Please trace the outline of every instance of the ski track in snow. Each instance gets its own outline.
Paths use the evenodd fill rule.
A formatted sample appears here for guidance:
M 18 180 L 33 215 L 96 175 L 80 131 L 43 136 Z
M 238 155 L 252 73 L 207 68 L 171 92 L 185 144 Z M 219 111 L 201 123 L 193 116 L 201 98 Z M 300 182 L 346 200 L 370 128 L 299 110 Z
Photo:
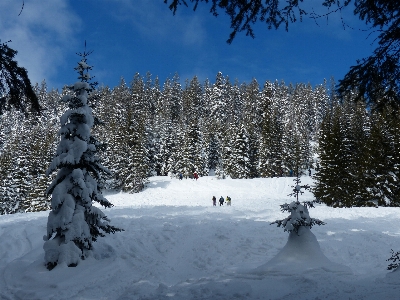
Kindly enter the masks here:
M 106 193 L 106 197 L 116 206 L 111 209 L 103 210 L 115 226 L 126 230 L 100 239 L 96 242 L 92 257 L 72 269 L 62 265 L 49 272 L 43 265 L 43 236 L 46 232 L 48 212 L 32 213 L 0 216 L 0 299 L 155 299 L 358 299 L 398 299 L 400 294 L 400 271 L 386 272 L 391 249 L 400 250 L 400 231 L 399 208 L 368 208 L 336 209 L 320 205 L 310 209 L 310 215 L 327 223 L 323 226 L 314 226 L 312 230 L 325 256 L 334 263 L 349 267 L 352 273 L 337 273 L 319 268 L 304 270 L 294 273 L 280 271 L 258 274 L 252 270 L 273 259 L 286 244 L 289 235 L 282 229 L 268 223 L 288 216 L 280 211 L 279 205 L 295 199 L 287 196 L 291 192 L 292 178 L 283 178 L 240 180 L 218 180 L 213 177 L 202 177 L 197 181 L 189 179 L 178 180 L 165 177 L 152 177 L 147 189 L 139 194 Z M 232 198 L 232 207 L 212 207 L 212 195 Z M 300 200 L 312 200 L 312 195 L 307 191 Z M 302 177 L 302 184 L 312 183 L 310 177 Z

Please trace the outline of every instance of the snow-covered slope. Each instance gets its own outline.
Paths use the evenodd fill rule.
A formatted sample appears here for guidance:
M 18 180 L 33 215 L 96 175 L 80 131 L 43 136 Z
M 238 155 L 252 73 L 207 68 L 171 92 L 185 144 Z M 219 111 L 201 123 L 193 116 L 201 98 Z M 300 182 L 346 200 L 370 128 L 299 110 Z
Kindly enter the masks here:
M 258 272 L 259 268 L 274 260 L 287 243 L 289 234 L 269 222 L 286 217 L 278 205 L 295 200 L 286 196 L 291 192 L 292 178 L 255 179 L 249 180 L 218 180 L 213 177 L 203 177 L 198 180 L 179 180 L 166 177 L 153 177 L 146 190 L 138 194 L 110 193 L 105 196 L 116 206 L 105 211 L 114 225 L 126 229 L 122 232 L 101 238 L 96 242 L 92 257 L 73 268 L 59 266 L 49 272 L 44 266 L 43 236 L 46 232 L 47 212 L 0 216 L 0 299 L 293 299 L 397 299 L 400 294 L 400 271 L 392 272 L 385 271 L 390 255 L 390 249 L 400 250 L 400 223 L 399 208 L 367 208 L 335 209 L 320 205 L 310 210 L 310 216 L 326 221 L 326 225 L 312 228 L 323 254 L 329 261 L 351 271 L 339 272 L 316 265 L 305 270 L 297 269 L 293 272 L 277 270 Z M 232 198 L 232 206 L 212 206 L 212 195 Z M 313 196 L 307 192 L 301 198 L 309 201 Z M 301 184 L 311 183 L 310 178 L 304 177 Z

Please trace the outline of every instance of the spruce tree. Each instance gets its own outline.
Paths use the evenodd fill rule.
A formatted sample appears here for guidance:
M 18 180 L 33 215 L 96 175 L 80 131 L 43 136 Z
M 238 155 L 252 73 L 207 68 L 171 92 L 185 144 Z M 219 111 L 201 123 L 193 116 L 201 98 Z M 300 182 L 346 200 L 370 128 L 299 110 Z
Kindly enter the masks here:
M 240 91 L 240 87 L 237 79 L 234 83 L 230 88 L 230 104 L 229 102 L 230 107 L 228 111 L 230 112 L 230 115 L 228 121 L 230 124 L 234 124 L 235 126 L 239 126 L 239 125 L 242 121 L 243 117 L 244 105 L 243 100 L 243 96 Z
M 182 103 L 182 89 L 178 73 L 175 73 L 172 82 L 170 94 L 167 97 L 167 103 L 169 110 L 170 116 L 172 121 L 175 122 L 179 123 L 181 121 Z
M 226 86 L 226 82 L 221 72 L 218 72 L 216 76 L 216 82 L 212 85 L 211 89 L 210 98 L 208 104 L 210 108 L 209 110 L 208 119 L 209 124 L 211 125 L 214 131 L 222 130 L 225 126 L 227 118 L 227 99 Z
M 7 43 L 0 43 L 0 116 L 4 110 L 10 110 L 12 107 L 22 112 L 26 112 L 26 106 L 29 102 L 31 105 L 30 110 L 38 112 L 40 109 L 38 98 L 32 87 L 25 68 L 19 66 L 15 58 L 17 51 L 9 47 Z
M 242 95 L 244 108 L 243 119 L 243 123 L 245 127 L 247 134 L 247 144 L 248 149 L 247 151 L 248 161 L 247 163 L 248 173 L 246 178 L 254 178 L 259 176 L 258 170 L 259 156 L 259 138 L 262 126 L 263 119 L 262 114 L 262 108 L 260 96 L 259 85 L 256 79 L 253 79 L 250 84 L 246 86 L 245 93 L 246 94 Z
M 367 188 L 370 194 L 369 201 L 362 205 L 377 206 L 400 206 L 400 201 L 399 166 L 400 162 L 398 153 L 400 149 L 399 144 L 399 121 L 397 117 L 393 116 L 390 110 L 385 110 L 375 114 L 372 118 L 371 124 L 370 137 L 366 149 L 367 153 L 366 160 L 368 167 L 365 171 L 364 176 L 367 182 Z
M 206 153 L 207 151 L 207 166 L 208 170 L 212 170 L 216 171 L 220 163 L 220 145 L 219 140 L 215 134 L 208 136 L 206 144 L 207 146 Z
M 353 204 L 353 198 L 349 190 L 349 183 L 351 182 L 349 170 L 350 163 L 349 158 L 349 141 L 346 137 L 348 128 L 346 126 L 343 107 L 338 102 L 326 116 L 322 123 L 319 140 L 319 150 L 320 166 L 319 170 L 315 175 L 315 186 L 313 190 L 316 199 L 323 202 L 328 205 L 336 207 L 351 207 Z
M 23 115 L 16 113 L 14 117 L 20 120 L 10 132 L 8 141 L 2 152 L 4 166 L 3 164 L 2 169 L 3 177 L 0 185 L 1 189 L 0 194 L 0 206 L 3 207 L 2 214 L 6 214 L 22 212 L 26 212 L 29 206 L 27 199 L 32 182 L 31 183 L 32 178 L 30 174 L 30 160 L 29 155 L 31 150 L 30 145 L 31 137 L 25 136 L 26 132 L 29 132 L 29 119 L 23 117 Z
M 58 169 L 57 176 L 47 190 L 47 194 L 51 196 L 51 211 L 48 218 L 47 227 L 47 233 L 44 237 L 45 265 L 50 270 L 59 264 L 65 264 L 69 266 L 76 266 L 80 260 L 88 257 L 95 241 L 106 233 L 112 233 L 122 230 L 109 224 L 109 220 L 99 208 L 92 205 L 94 201 L 107 208 L 113 206 L 102 194 L 102 174 L 110 172 L 101 165 L 97 153 L 100 144 L 91 134 L 91 130 L 94 125 L 94 118 L 88 102 L 88 97 L 95 87 L 95 83 L 89 83 L 92 78 L 89 72 L 93 68 L 87 64 L 87 57 L 90 53 L 85 51 L 77 54 L 82 57 L 76 68 L 79 81 L 69 87 L 71 94 L 63 97 L 63 101 L 67 102 L 69 108 L 61 118 L 61 128 L 59 132 L 61 139 L 54 158 L 46 174 L 50 174 Z
M 127 191 L 140 192 L 148 181 L 149 171 L 149 164 L 148 149 L 146 148 L 147 142 L 146 128 L 151 105 L 151 99 L 145 97 L 144 83 L 142 77 L 136 72 L 131 87 L 131 94 L 132 112 L 133 119 L 128 131 L 129 135 L 125 138 L 129 138 L 130 158 L 126 167 L 129 170 L 128 175 L 125 180 L 125 190 Z
M 270 157 L 270 150 L 272 134 L 273 114 L 273 100 L 275 93 L 275 87 L 270 81 L 265 81 L 263 89 L 260 94 L 260 100 L 261 114 L 262 120 L 260 125 L 260 129 L 259 154 L 259 168 L 258 172 L 261 177 L 267 177 L 271 176 L 272 172 Z
M 123 77 L 121 79 L 120 84 L 112 90 L 110 100 L 110 106 L 106 106 L 109 110 L 109 115 L 107 124 L 110 133 L 107 141 L 109 146 L 106 153 L 109 155 L 112 162 L 110 165 L 112 171 L 114 175 L 112 182 L 111 187 L 117 189 L 122 189 L 124 184 L 124 178 L 123 173 L 127 163 L 127 156 L 130 152 L 126 146 L 127 139 L 130 138 L 129 133 L 130 119 L 131 113 L 129 113 L 131 110 L 130 96 L 129 89 Z
M 292 188 L 293 188 L 292 193 L 288 196 L 292 196 L 296 198 L 296 200 L 288 204 L 288 203 L 281 205 L 281 211 L 290 213 L 290 215 L 284 219 L 274 221 L 269 225 L 277 224 L 277 227 L 282 227 L 286 231 L 292 234 L 292 233 L 299 234 L 299 230 L 302 228 L 307 228 L 311 229 L 315 225 L 326 225 L 323 221 L 315 218 L 311 218 L 309 214 L 308 208 L 314 208 L 314 203 L 318 203 L 318 201 L 306 201 L 302 203 L 299 200 L 299 195 L 304 193 L 303 189 L 307 190 L 311 189 L 309 185 L 301 185 L 301 181 L 298 175 L 294 180 L 295 184 Z M 296 174 L 299 174 L 298 169 Z
M 339 200 L 333 197 L 332 189 L 334 188 L 336 177 L 332 169 L 335 164 L 335 152 L 339 150 L 338 147 L 332 148 L 339 144 L 334 142 L 338 137 L 334 135 L 333 130 L 337 128 L 337 124 L 335 127 L 333 122 L 334 118 L 331 109 L 325 116 L 322 122 L 318 140 L 319 144 L 318 152 L 319 160 L 319 167 L 317 172 L 314 176 L 315 182 L 313 189 L 314 196 L 319 200 L 329 205 L 332 205 L 339 202 Z
M 202 138 L 197 121 L 193 120 L 186 129 L 184 140 L 182 146 L 182 150 L 180 158 L 177 162 L 175 169 L 178 172 L 180 172 L 186 176 L 191 176 L 195 172 L 202 176 L 206 175 L 206 168 L 205 161 L 202 154 Z
M 248 135 L 244 126 L 245 125 L 241 125 L 240 129 L 238 130 L 236 135 L 231 146 L 231 157 L 229 167 L 229 175 L 233 178 L 250 178 L 249 152 L 249 146 Z

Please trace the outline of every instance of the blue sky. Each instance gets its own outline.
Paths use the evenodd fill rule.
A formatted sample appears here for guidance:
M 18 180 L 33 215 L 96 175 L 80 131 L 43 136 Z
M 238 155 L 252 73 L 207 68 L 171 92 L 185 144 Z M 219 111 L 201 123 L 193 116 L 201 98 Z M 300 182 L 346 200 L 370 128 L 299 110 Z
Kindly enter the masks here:
M 255 26 L 256 39 L 249 38 L 243 33 L 239 33 L 231 45 L 226 43 L 230 33 L 229 20 L 223 13 L 217 18 L 209 13 L 210 5 L 200 4 L 197 11 L 181 6 L 174 17 L 163 0 L 25 0 L 24 9 L 19 17 L 22 0 L 0 0 L 0 37 L 2 42 L 12 40 L 10 46 L 19 52 L 17 58 L 20 65 L 26 68 L 33 84 L 45 79 L 49 88 L 58 88 L 76 81 L 75 65 L 79 58 L 75 53 L 83 51 L 85 39 L 89 50 L 95 51 L 89 57 L 89 63 L 94 66 L 93 74 L 99 83 L 113 87 L 119 84 L 121 76 L 129 83 L 137 71 L 144 76 L 148 70 L 154 77 L 158 76 L 162 85 L 167 77 L 172 78 L 176 71 L 179 75 L 182 83 L 196 75 L 203 81 L 207 78 L 213 83 L 219 70 L 233 81 L 248 82 L 255 77 L 261 86 L 267 80 L 283 80 L 287 83 L 310 83 L 314 86 L 333 76 L 337 80 L 342 78 L 356 60 L 370 55 L 375 47 L 372 36 L 367 39 L 368 33 L 359 30 L 367 27 L 352 14 L 350 7 L 341 14 L 332 14 L 328 19 L 320 19 L 317 24 L 307 17 L 300 23 L 291 24 L 287 33 L 283 27 L 278 30 L 268 30 L 266 25 L 260 23 Z M 318 12 L 324 12 L 321 7 L 321 0 L 304 0 L 308 6 Z M 354 29 L 343 29 L 341 17 Z

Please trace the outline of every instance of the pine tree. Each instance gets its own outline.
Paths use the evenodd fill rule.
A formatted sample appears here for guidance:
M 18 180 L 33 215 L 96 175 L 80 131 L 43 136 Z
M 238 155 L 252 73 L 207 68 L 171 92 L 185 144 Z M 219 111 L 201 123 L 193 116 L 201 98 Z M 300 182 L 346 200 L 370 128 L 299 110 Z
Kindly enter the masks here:
M 395 253 L 393 249 L 391 249 L 391 257 L 386 261 L 393 261 L 388 265 L 387 270 L 397 270 L 400 265 L 400 251 L 396 252 Z
M 11 48 L 5 43 L 0 43 L 0 116 L 3 112 L 3 110 L 8 110 L 12 107 L 20 111 L 25 112 L 27 103 L 31 104 L 30 110 L 38 112 L 40 108 L 37 96 L 32 87 L 25 68 L 19 66 L 15 58 L 17 51 Z
M 369 125 L 370 116 L 364 103 L 356 102 L 350 98 L 343 103 L 345 114 L 346 134 L 345 141 L 348 146 L 347 157 L 347 171 L 349 178 L 346 190 L 347 190 L 349 197 L 348 202 L 353 204 L 351 206 L 370 206 L 372 203 L 372 199 L 368 183 L 368 179 L 366 175 L 370 166 L 366 163 L 369 161 L 367 148 L 370 134 Z
M 266 174 L 270 177 L 281 176 L 284 168 L 284 159 L 285 155 L 284 142 L 284 124 L 279 113 L 276 108 L 269 123 L 265 123 L 265 127 L 270 126 L 264 129 L 264 150 L 266 154 L 267 159 Z
M 52 105 L 54 105 L 53 101 L 54 91 L 47 93 L 46 84 L 44 80 L 39 88 L 37 84 L 34 89 L 39 101 L 40 107 L 46 107 L 40 115 L 29 113 L 25 115 L 14 111 L 7 112 L 1 117 L 2 131 L 7 134 L 7 139 L 3 141 L 3 149 L 0 150 L 2 162 L 0 180 L 0 213 L 11 213 L 35 211 L 40 211 L 49 209 L 49 201 L 44 192 L 52 179 L 45 176 L 46 168 L 51 161 L 51 157 L 49 153 L 53 152 L 56 131 L 53 125 L 56 118 Z M 15 124 L 6 116 L 11 113 L 14 120 L 18 120 Z
M 152 136 L 148 136 L 151 140 L 149 142 L 153 150 L 152 154 L 152 158 L 154 161 L 153 166 L 154 174 L 160 177 L 162 167 L 161 144 L 162 138 L 164 117 L 162 113 L 162 94 L 160 88 L 158 76 L 155 80 L 153 90 L 153 94 L 155 106 L 155 114 L 153 126 L 148 130 L 152 130 Z
M 229 175 L 233 178 L 250 178 L 249 153 L 249 148 L 248 135 L 243 124 L 238 131 L 233 141 L 231 149 L 231 158 L 229 162 Z
M 222 179 L 228 176 L 232 176 L 234 169 L 234 163 L 235 165 L 233 154 L 233 143 L 235 135 L 238 131 L 237 127 L 232 126 L 225 130 L 219 133 L 218 136 L 220 143 L 220 161 L 217 167 L 217 176 Z
M 226 122 L 228 117 L 227 114 L 227 99 L 226 82 L 221 72 L 218 72 L 216 76 L 216 82 L 212 85 L 211 90 L 210 97 L 208 100 L 208 104 L 210 108 L 208 116 L 208 121 L 214 132 L 225 128 Z
M 306 201 L 301 204 L 299 200 L 299 195 L 304 193 L 301 189 L 309 190 L 311 186 L 307 185 L 300 185 L 301 181 L 298 176 L 294 179 L 295 185 L 291 187 L 293 188 L 293 192 L 288 196 L 293 196 L 297 199 L 289 204 L 287 203 L 281 205 L 281 212 L 290 212 L 290 215 L 284 219 L 275 221 L 270 224 L 277 224 L 278 227 L 282 227 L 286 232 L 298 234 L 301 228 L 307 228 L 311 229 L 315 225 L 325 225 L 325 223 L 318 219 L 310 217 L 308 209 L 314 207 L 314 203 L 318 203 L 318 201 Z M 296 174 L 299 174 L 298 169 Z
M 171 91 L 169 95 L 165 95 L 167 96 L 167 103 L 169 110 L 170 116 L 172 121 L 175 122 L 179 123 L 181 121 L 182 103 L 182 89 L 178 73 L 175 73 L 175 74 L 172 80 Z
M 28 163 L 29 163 L 28 172 L 26 177 L 29 182 L 26 199 L 26 206 L 25 211 L 42 211 L 50 209 L 50 200 L 45 192 L 46 188 L 50 185 L 53 178 L 46 176 L 46 168 L 51 162 L 51 153 L 54 153 L 56 132 L 53 127 L 46 127 L 47 123 L 43 120 L 36 124 L 30 129 L 31 137 L 29 140 Z M 40 102 L 42 106 L 44 102 Z M 36 138 L 41 135 L 41 138 Z
M 111 165 L 111 170 L 114 175 L 114 179 L 109 187 L 121 190 L 124 189 L 127 176 L 130 174 L 126 167 L 131 160 L 131 150 L 130 148 L 133 144 L 132 139 L 136 128 L 134 123 L 133 108 L 133 104 L 131 100 L 131 93 L 123 77 L 121 79 L 120 84 L 112 90 L 110 102 L 113 107 L 109 107 L 109 115 L 107 125 L 109 129 L 110 135 L 107 141 L 109 146 L 106 153 L 110 156 Z
M 238 80 L 235 80 L 234 85 L 230 87 L 230 100 L 229 104 L 230 106 L 228 110 L 229 114 L 228 123 L 237 126 L 243 121 L 244 109 L 243 96 L 240 89 L 239 85 Z
M 126 167 L 129 173 L 125 180 L 125 191 L 129 191 L 138 192 L 142 190 L 148 182 L 149 170 L 149 163 L 148 152 L 146 148 L 147 142 L 146 130 L 148 117 L 150 113 L 151 103 L 151 99 L 145 97 L 144 83 L 142 77 L 137 73 L 134 77 L 131 87 L 131 97 L 133 120 L 133 124 L 130 125 L 130 137 L 125 137 L 130 139 L 130 158 Z
M 158 152 L 158 148 L 157 144 L 159 143 L 160 133 L 158 119 L 158 103 L 160 96 L 159 84 L 157 77 L 155 83 L 153 83 L 151 72 L 147 72 L 144 87 L 144 97 L 147 101 L 147 114 L 145 122 L 145 139 L 144 144 L 146 151 L 147 155 L 146 159 L 147 163 L 147 168 L 148 176 L 156 175 L 157 173 L 156 169 L 157 165 L 156 157 Z
M 181 155 L 174 169 L 178 172 L 182 173 L 186 177 L 191 176 L 195 172 L 202 176 L 206 175 L 206 170 L 205 161 L 202 154 L 202 137 L 197 123 L 194 119 L 189 125 L 186 130 L 182 146 L 182 150 Z
M 0 207 L 3 207 L 1 214 L 6 214 L 22 212 L 26 212 L 29 206 L 27 199 L 29 192 L 32 178 L 30 174 L 30 161 L 29 157 L 30 151 L 30 136 L 26 137 L 25 135 L 29 130 L 29 119 L 24 117 L 22 114 L 15 114 L 15 118 L 20 120 L 12 130 L 11 130 L 8 142 L 7 142 L 2 154 L 4 164 L 2 171 L 2 180 L 0 184 Z
M 272 175 L 272 172 L 270 151 L 272 135 L 273 115 L 274 111 L 273 106 L 273 99 L 275 96 L 275 85 L 268 81 L 266 81 L 260 95 L 260 100 L 261 114 L 262 120 L 260 125 L 260 129 L 259 154 L 259 173 L 261 177 L 268 177 Z
M 177 161 L 176 170 L 187 176 L 195 171 L 201 176 L 208 175 L 208 172 L 206 162 L 206 152 L 202 145 L 204 144 L 202 131 L 200 125 L 203 119 L 202 108 L 202 88 L 196 76 L 190 82 L 186 81 L 186 87 L 182 94 L 183 102 L 183 113 L 181 126 L 184 132 L 183 141 L 181 145 L 182 151 L 181 158 Z
M 390 110 L 386 110 L 381 113 L 377 113 L 372 117 L 371 126 L 370 138 L 366 148 L 367 154 L 365 159 L 368 167 L 365 171 L 364 176 L 367 182 L 367 188 L 370 194 L 369 201 L 363 205 L 384 206 L 400 206 L 399 162 L 399 135 L 400 123 L 397 117 L 393 116 Z
M 182 108 L 183 106 L 182 113 L 185 125 L 189 125 L 194 121 L 201 123 L 204 116 L 203 111 L 202 87 L 196 75 L 190 82 L 186 82 L 186 87 L 182 94 Z
M 220 144 L 219 140 L 216 135 L 213 135 L 209 136 L 206 143 L 207 143 L 207 150 L 206 148 L 207 156 L 207 166 L 208 170 L 212 170 L 216 171 L 218 169 L 216 168 L 220 166 Z
M 334 104 L 332 111 L 327 114 L 322 123 L 319 140 L 319 150 L 320 166 L 319 170 L 315 175 L 315 186 L 313 192 L 317 200 L 321 201 L 328 205 L 336 207 L 352 207 L 352 197 L 348 192 L 350 177 L 348 170 L 349 162 L 348 157 L 349 149 L 346 137 L 346 126 L 344 120 L 344 111 L 340 104 Z
M 57 176 L 47 190 L 47 194 L 51 196 L 51 211 L 48 218 L 46 240 L 43 247 L 45 251 L 45 265 L 50 271 L 58 264 L 65 264 L 69 266 L 76 266 L 80 259 L 86 258 L 92 249 L 92 245 L 100 235 L 104 237 L 104 233 L 112 233 L 122 230 L 109 224 L 109 220 L 103 212 L 92 204 L 96 202 L 107 208 L 113 206 L 102 194 L 102 174 L 110 172 L 102 166 L 96 154 L 100 144 L 91 134 L 91 129 L 94 124 L 94 118 L 88 103 L 88 96 L 95 87 L 95 83 L 89 83 L 92 77 L 88 72 L 93 68 L 87 64 L 87 56 L 91 53 L 85 52 L 77 54 L 82 58 L 75 69 L 79 75 L 77 79 L 81 80 L 69 87 L 71 93 L 62 99 L 68 103 L 69 108 L 61 118 L 61 128 L 59 132 L 61 136 L 61 140 L 58 146 L 56 154 L 47 172 L 49 174 L 58 169 Z
M 258 170 L 259 156 L 259 139 L 262 127 L 263 119 L 262 115 L 263 109 L 261 102 L 260 97 L 259 85 L 256 79 L 253 79 L 250 84 L 246 86 L 245 93 L 246 94 L 242 95 L 244 108 L 243 119 L 243 123 L 245 127 L 247 134 L 247 145 L 248 149 L 247 151 L 248 161 L 247 163 L 248 173 L 246 178 L 254 178 L 259 176 Z

